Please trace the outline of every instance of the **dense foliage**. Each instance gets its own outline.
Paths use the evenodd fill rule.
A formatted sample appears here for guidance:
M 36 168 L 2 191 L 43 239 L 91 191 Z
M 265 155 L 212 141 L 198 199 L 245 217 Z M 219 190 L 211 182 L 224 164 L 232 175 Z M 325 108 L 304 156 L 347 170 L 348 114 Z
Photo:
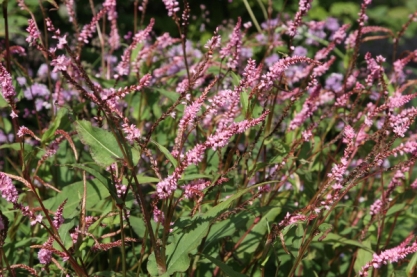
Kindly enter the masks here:
M 415 124 L 417 97 L 414 65 L 417 60 L 417 49 L 407 48 L 417 24 L 417 5 L 409 1 L 395 8 L 365 0 L 361 3 L 305 0 L 289 4 L 285 1 L 214 1 L 212 6 L 170 0 L 156 1 L 64 1 L 3 0 L 3 26 L 0 57 L 0 275 L 9 276 L 412 276 L 417 264 L 417 243 L 415 230 L 417 137 Z M 376 45 L 385 45 L 383 49 L 367 52 Z

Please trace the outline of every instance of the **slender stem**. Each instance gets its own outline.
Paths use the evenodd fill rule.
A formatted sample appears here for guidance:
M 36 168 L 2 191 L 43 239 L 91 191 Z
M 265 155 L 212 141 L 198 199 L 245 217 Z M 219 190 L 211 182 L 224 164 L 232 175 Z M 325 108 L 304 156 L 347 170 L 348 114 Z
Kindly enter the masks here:
M 243 0 L 243 1 L 248 12 L 256 28 L 259 33 L 263 33 L 261 28 L 251 8 L 247 0 Z
M 121 250 L 122 258 L 121 256 L 122 262 L 122 271 L 123 277 L 126 277 L 126 258 L 125 239 L 125 235 L 123 226 L 123 210 L 120 206 L 119 208 L 119 212 L 120 222 L 121 240 Z
M 11 72 L 10 55 L 9 35 L 8 25 L 8 21 L 7 10 L 8 0 L 4 0 L 6 1 L 3 1 L 3 15 L 4 19 L 5 35 L 6 57 L 5 55 L 6 63 L 6 68 L 8 72 Z

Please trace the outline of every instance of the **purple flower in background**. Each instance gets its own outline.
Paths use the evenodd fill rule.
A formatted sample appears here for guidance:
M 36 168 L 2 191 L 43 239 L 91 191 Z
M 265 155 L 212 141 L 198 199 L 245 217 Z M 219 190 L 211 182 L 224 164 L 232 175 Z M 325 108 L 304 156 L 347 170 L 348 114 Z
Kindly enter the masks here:
M 325 22 L 318 22 L 312 21 L 308 23 L 308 34 L 310 35 L 306 40 L 306 44 L 309 45 L 319 45 L 317 39 L 323 39 L 326 37 L 326 33 L 324 31 Z
M 307 50 L 307 49 L 301 46 L 296 46 L 294 50 L 292 55 L 294 56 L 298 56 L 303 57 L 307 56 L 308 51 Z
M 267 38 L 264 34 L 260 33 L 261 34 L 256 34 L 256 36 L 255 37 L 257 42 L 261 44 L 265 44 L 267 42 Z
M 274 19 L 268 20 L 262 23 L 261 25 L 262 29 L 266 30 L 270 29 L 274 29 L 278 26 L 279 22 L 280 21 L 276 18 Z
M 278 54 L 274 53 L 273 54 L 266 58 L 265 60 L 265 64 L 266 64 L 268 68 L 270 67 L 277 62 L 278 62 L 279 58 Z
M 339 73 L 333 73 L 326 79 L 325 88 L 331 90 L 335 92 L 338 92 L 342 90 L 342 87 L 343 75 Z
M 0 144 L 11 142 L 14 140 L 14 135 L 11 133 L 6 135 L 1 129 L 0 131 Z
M 26 83 L 26 78 L 21 76 L 22 77 L 17 77 L 16 80 L 20 86 L 24 86 Z
M 49 73 L 51 77 L 54 80 L 56 80 L 58 76 L 57 73 L 53 72 L 48 73 L 48 68 L 47 64 L 41 64 L 41 65 L 38 70 L 37 75 L 41 80 L 46 80 L 48 76 Z
M 325 28 L 333 32 L 337 31 L 340 27 L 340 26 L 337 19 L 332 17 L 330 17 L 326 19 L 325 24 Z
M 28 88 L 24 91 L 24 95 L 27 100 L 33 100 L 33 98 L 40 97 L 47 99 L 49 98 L 50 92 L 46 85 L 37 83 L 34 83 L 33 85 Z

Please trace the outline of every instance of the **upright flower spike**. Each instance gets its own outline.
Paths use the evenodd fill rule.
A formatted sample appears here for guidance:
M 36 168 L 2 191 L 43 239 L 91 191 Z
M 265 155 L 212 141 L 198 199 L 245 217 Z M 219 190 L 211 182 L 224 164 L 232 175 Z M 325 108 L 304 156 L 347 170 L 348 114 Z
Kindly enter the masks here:
M 378 254 L 373 254 L 372 260 L 362 267 L 361 271 L 359 272 L 359 276 L 368 276 L 368 272 L 371 267 L 375 268 L 379 268 L 383 265 L 390 263 L 395 263 L 400 261 L 406 258 L 410 254 L 417 252 L 417 243 L 415 240 L 410 246 L 406 246 L 410 243 L 414 236 L 410 235 L 406 240 L 396 247 L 383 251 Z
M 299 8 L 295 16 L 293 21 L 291 22 L 289 27 L 288 30 L 288 34 L 292 37 L 294 37 L 297 33 L 297 28 L 301 25 L 302 21 L 302 17 L 305 16 L 310 9 L 312 0 L 300 0 L 299 3 Z
M 178 1 L 172 0 L 163 0 L 164 5 L 168 12 L 168 16 L 172 17 L 173 16 L 180 10 Z
M 129 71 L 131 54 L 133 50 L 138 44 L 142 42 L 147 38 L 153 27 L 154 23 L 155 22 L 153 18 L 150 21 L 149 25 L 143 30 L 142 30 L 135 34 L 133 41 L 129 46 L 124 52 L 121 58 L 121 62 L 117 65 L 116 71 L 118 72 L 118 76 L 128 75 Z
M 96 30 L 96 25 L 99 20 L 107 13 L 108 9 L 109 8 L 105 7 L 97 13 L 92 19 L 90 23 L 84 26 L 78 38 L 78 41 L 83 42 L 86 44 L 89 42 L 89 37 L 90 39 Z
M 112 50 L 118 49 L 120 46 L 120 36 L 118 32 L 117 23 L 117 19 L 118 15 L 116 9 L 116 0 L 106 0 L 103 4 L 103 5 L 107 10 L 107 17 L 111 24 L 110 30 L 109 43 Z
M 240 28 L 241 28 L 241 18 L 239 17 L 235 27 L 232 33 L 229 41 L 225 47 L 221 49 L 220 53 L 220 57 L 222 58 L 229 57 L 228 60 L 227 66 L 232 69 L 235 69 L 237 65 L 240 55 L 242 44 L 242 36 Z M 231 50 L 234 48 L 234 51 Z
M 11 76 L 7 70 L 3 65 L 4 64 L 0 63 L 0 85 L 2 92 L 2 94 L 5 99 L 9 104 L 14 102 L 14 98 L 16 97 L 16 93 L 15 89 L 12 84 L 12 81 Z
M 26 39 L 26 40 L 29 44 L 31 47 L 34 43 L 35 45 L 37 41 L 40 37 L 40 33 L 37 28 L 35 21 L 33 19 L 29 19 L 28 22 L 29 27 L 25 30 L 28 31 L 29 35 Z
M 306 63 L 311 64 L 320 65 L 320 63 L 312 59 L 306 57 L 294 56 L 292 57 L 288 57 L 284 59 L 282 59 L 275 63 L 266 74 L 262 75 L 261 81 L 259 85 L 258 86 L 259 89 L 265 90 L 269 90 L 272 86 L 274 81 L 279 79 L 287 68 L 291 65 L 293 65 L 297 63 Z
M 18 193 L 16 189 L 11 180 L 12 179 L 2 172 L 0 172 L 0 190 L 1 196 L 9 202 L 13 203 L 17 203 L 18 197 Z

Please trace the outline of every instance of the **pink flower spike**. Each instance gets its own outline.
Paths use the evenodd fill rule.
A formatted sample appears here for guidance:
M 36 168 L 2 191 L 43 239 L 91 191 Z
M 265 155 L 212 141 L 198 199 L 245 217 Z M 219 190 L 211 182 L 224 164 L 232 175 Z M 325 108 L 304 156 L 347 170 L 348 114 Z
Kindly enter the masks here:
M 41 223 L 43 218 L 44 217 L 40 214 L 38 214 L 30 223 L 31 226 L 38 224 L 36 223 Z
M 239 17 L 235 27 L 229 41 L 226 46 L 221 49 L 220 53 L 220 57 L 222 58 L 229 57 L 228 60 L 227 66 L 232 69 L 236 68 L 241 51 L 242 43 L 242 36 L 240 28 L 241 26 L 241 18 Z M 234 51 L 231 50 L 234 48 Z
M 124 133 L 127 135 L 126 138 L 130 143 L 133 143 L 135 140 L 136 139 L 140 137 L 141 133 L 139 129 L 133 124 L 130 125 L 130 126 L 126 123 L 125 123 L 122 125 Z
M 38 30 L 35 22 L 33 19 L 29 19 L 28 22 L 29 25 L 27 29 L 25 29 L 29 32 L 29 36 L 26 39 L 30 46 L 37 42 L 40 36 L 40 32 Z
M 372 267 L 375 268 L 379 268 L 383 265 L 390 263 L 395 263 L 405 259 L 407 255 L 417 252 L 417 242 L 414 241 L 411 245 L 407 247 L 413 237 L 414 236 L 409 236 L 406 240 L 396 247 L 389 249 L 385 250 L 378 254 L 373 254 L 373 259 L 364 266 L 362 268 L 360 272 L 359 271 L 359 276 L 366 276 L 368 275 L 367 271 Z
M 52 252 L 49 250 L 45 249 L 41 249 L 38 253 L 38 258 L 40 263 L 43 264 L 49 264 L 51 262 L 52 258 Z
M 178 179 L 177 178 L 175 175 L 171 175 L 166 178 L 158 183 L 156 186 L 157 189 L 156 189 L 158 197 L 161 199 L 165 199 L 167 198 L 176 190 L 177 186 Z
M 302 17 L 307 14 L 311 7 L 311 2 L 314 0 L 300 0 L 299 3 L 299 8 L 296 14 L 294 19 L 290 24 L 289 28 L 288 29 L 288 34 L 292 37 L 294 37 L 295 36 L 297 32 L 297 28 L 301 25 L 302 21 Z
M 2 172 L 0 172 L 0 190 L 1 196 L 9 202 L 13 203 L 17 203 L 18 197 L 18 193 L 15 187 L 12 183 L 11 178 Z
M 8 103 L 12 103 L 13 102 L 16 95 L 16 93 L 15 89 L 12 84 L 12 81 L 11 76 L 5 67 L 0 62 L 0 85 L 3 96 L 7 101 Z
M 163 0 L 163 2 L 168 12 L 168 16 L 172 17 L 177 12 L 180 10 L 178 1 L 172 0 Z

